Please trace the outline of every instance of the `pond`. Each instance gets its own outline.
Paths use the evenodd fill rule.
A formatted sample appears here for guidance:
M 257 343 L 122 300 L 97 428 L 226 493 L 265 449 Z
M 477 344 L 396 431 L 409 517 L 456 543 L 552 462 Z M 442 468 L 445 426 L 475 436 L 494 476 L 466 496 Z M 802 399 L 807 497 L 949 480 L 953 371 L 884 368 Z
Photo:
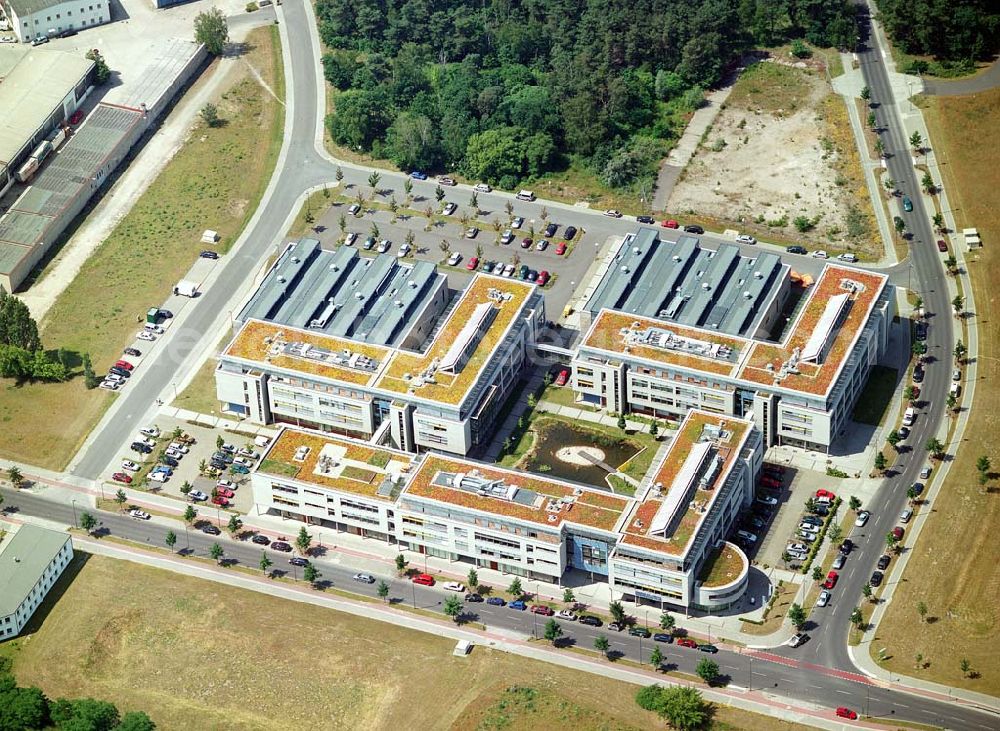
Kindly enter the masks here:
M 531 451 L 519 467 L 529 471 L 607 489 L 607 471 L 581 455 L 581 450 L 614 468 L 623 464 L 641 451 L 641 447 L 624 437 L 615 438 L 587 428 L 570 425 L 558 420 L 540 418 L 531 427 L 536 436 Z

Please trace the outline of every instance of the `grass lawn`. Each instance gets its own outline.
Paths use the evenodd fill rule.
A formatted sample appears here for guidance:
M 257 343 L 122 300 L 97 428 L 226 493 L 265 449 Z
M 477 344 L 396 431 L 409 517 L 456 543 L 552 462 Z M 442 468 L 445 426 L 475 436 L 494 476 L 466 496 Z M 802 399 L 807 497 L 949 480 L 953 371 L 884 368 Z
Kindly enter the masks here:
M 896 387 L 898 376 L 896 369 L 876 365 L 872 367 L 867 384 L 858 400 L 852 416 L 854 421 L 874 426 L 878 426 L 882 423 Z
M 931 507 L 932 513 L 921 534 L 903 581 L 896 588 L 894 598 L 877 632 L 874 648 L 886 647 L 891 658 L 884 664 L 896 672 L 1000 696 L 1000 676 L 995 659 L 1000 655 L 1000 609 L 996 601 L 1000 577 L 995 527 L 1000 521 L 1000 498 L 995 475 L 987 491 L 978 485 L 975 463 L 978 456 L 988 455 L 995 465 L 1000 462 L 995 435 L 1000 431 L 1000 389 L 1000 362 L 996 351 L 1000 336 L 1000 318 L 993 316 L 998 306 L 994 295 L 1000 285 L 1000 251 L 993 245 L 965 254 L 976 298 L 979 339 L 978 378 L 970 419 L 950 469 L 948 481 Z M 924 111 L 939 158 L 947 163 L 941 167 L 958 228 L 977 226 L 984 242 L 1000 242 L 1000 211 L 996 206 L 996 190 L 1000 188 L 1000 147 L 980 144 L 1000 127 L 1000 89 L 967 97 L 937 97 L 924 101 Z M 981 676 L 969 679 L 959 668 L 964 657 Z M 914 654 L 921 653 L 929 665 L 920 671 L 914 669 Z M 921 623 L 916 607 L 922 600 L 928 607 L 927 622 Z
M 19 683 L 39 686 L 51 697 L 94 697 L 115 702 L 121 710 L 145 709 L 160 728 L 268 729 L 278 724 L 309 728 L 338 729 L 379 728 L 460 729 L 547 728 L 560 729 L 636 729 L 661 727 L 663 722 L 634 704 L 635 686 L 479 647 L 465 658 L 452 657 L 453 641 L 391 625 L 126 562 L 93 556 L 78 561 L 72 581 L 60 581 L 53 593 L 64 600 L 44 603 L 27 637 L 0 645 L 0 653 L 13 657 Z M 718 708 L 713 729 L 798 729 L 802 727 L 727 708 Z
M 199 255 L 201 231 L 210 227 L 220 232 L 220 250 L 226 250 L 238 236 L 255 210 L 269 179 L 280 148 L 284 108 L 259 85 L 247 68 L 216 101 L 226 126 L 207 130 L 199 120 L 187 141 L 54 304 L 41 326 L 43 342 L 50 347 L 61 346 L 80 353 L 90 353 L 98 373 L 119 357 L 148 307 L 161 303 Z M 61 470 L 114 398 L 104 390 L 85 391 L 79 376 L 66 384 L 18 384 L 0 379 L 0 452 L 6 458 Z M 284 93 L 280 50 L 276 27 L 255 30 L 247 37 L 250 49 L 245 58 L 280 96 Z
M 216 396 L 216 391 L 214 374 L 217 366 L 216 355 L 221 352 L 232 336 L 228 330 L 213 351 L 211 356 L 204 362 L 188 385 L 171 404 L 172 406 L 204 414 L 212 413 L 219 408 L 219 402 Z
M 777 596 L 768 612 L 763 624 L 758 625 L 747 622 L 742 622 L 741 631 L 754 635 L 769 635 L 779 630 L 783 622 L 788 609 L 794 601 L 800 585 L 785 581 L 776 589 Z

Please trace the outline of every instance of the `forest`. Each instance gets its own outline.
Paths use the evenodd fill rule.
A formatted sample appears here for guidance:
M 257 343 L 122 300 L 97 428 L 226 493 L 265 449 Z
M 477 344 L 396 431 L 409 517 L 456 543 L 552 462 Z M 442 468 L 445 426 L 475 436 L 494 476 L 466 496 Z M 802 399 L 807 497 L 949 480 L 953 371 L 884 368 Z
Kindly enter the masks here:
M 507 189 L 577 161 L 611 188 L 628 189 L 650 182 L 657 164 L 709 90 L 749 48 L 776 46 L 797 38 L 819 47 L 853 48 L 858 31 L 850 0 L 436 0 L 317 0 L 316 12 L 325 52 L 322 59 L 326 79 L 336 90 L 328 126 L 334 143 L 380 158 L 388 158 L 402 170 L 454 171 Z
M 879 16 L 892 42 L 902 51 L 909 54 L 932 56 L 939 61 L 952 62 L 944 65 L 943 69 L 956 68 L 965 73 L 972 70 L 974 61 L 988 60 L 1000 50 L 1000 4 L 995 0 L 876 0 Z M 903 69 L 912 72 L 926 72 L 929 65 L 925 62 L 912 69 Z

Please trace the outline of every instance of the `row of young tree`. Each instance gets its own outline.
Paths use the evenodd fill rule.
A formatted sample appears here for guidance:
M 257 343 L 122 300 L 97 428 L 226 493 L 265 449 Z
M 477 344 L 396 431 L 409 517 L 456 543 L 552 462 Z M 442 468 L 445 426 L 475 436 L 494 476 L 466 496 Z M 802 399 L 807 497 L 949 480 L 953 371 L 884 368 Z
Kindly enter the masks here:
M 955 61 L 987 59 L 1000 49 L 1000 7 L 995 0 L 876 0 L 879 16 L 891 40 L 907 53 L 932 56 L 942 60 Z
M 0 729 L 7 731 L 31 731 L 37 729 L 61 729 L 67 731 L 153 731 L 157 727 L 145 712 L 135 711 L 122 715 L 113 703 L 88 698 L 49 700 L 38 687 L 19 687 L 13 674 L 11 660 L 0 656 Z
M 328 124 L 333 138 L 339 144 L 393 160 L 401 169 L 452 170 L 507 188 L 578 159 L 612 186 L 622 188 L 649 181 L 668 141 L 682 130 L 685 115 L 701 103 L 704 90 L 721 80 L 727 66 L 752 47 L 800 37 L 820 46 L 850 47 L 858 32 L 848 0 L 640 0 L 628 4 L 612 0 L 535 0 L 529 3 L 510 0 L 318 0 L 316 6 L 320 35 L 328 50 L 322 58 L 326 80 L 339 90 Z

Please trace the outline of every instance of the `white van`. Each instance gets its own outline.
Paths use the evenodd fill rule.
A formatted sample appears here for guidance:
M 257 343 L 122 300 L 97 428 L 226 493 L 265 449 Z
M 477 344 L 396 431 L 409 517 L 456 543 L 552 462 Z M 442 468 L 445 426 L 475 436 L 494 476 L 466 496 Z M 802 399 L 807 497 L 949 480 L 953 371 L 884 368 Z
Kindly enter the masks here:
M 517 193 L 516 198 L 523 201 L 535 201 L 535 194 L 531 191 L 522 189 Z
M 949 391 L 950 395 L 954 396 L 957 400 L 961 392 L 961 383 L 953 382 L 950 386 Z
M 911 407 L 906 409 L 902 420 L 902 424 L 906 426 L 913 426 L 916 416 L 916 412 L 914 408 Z

